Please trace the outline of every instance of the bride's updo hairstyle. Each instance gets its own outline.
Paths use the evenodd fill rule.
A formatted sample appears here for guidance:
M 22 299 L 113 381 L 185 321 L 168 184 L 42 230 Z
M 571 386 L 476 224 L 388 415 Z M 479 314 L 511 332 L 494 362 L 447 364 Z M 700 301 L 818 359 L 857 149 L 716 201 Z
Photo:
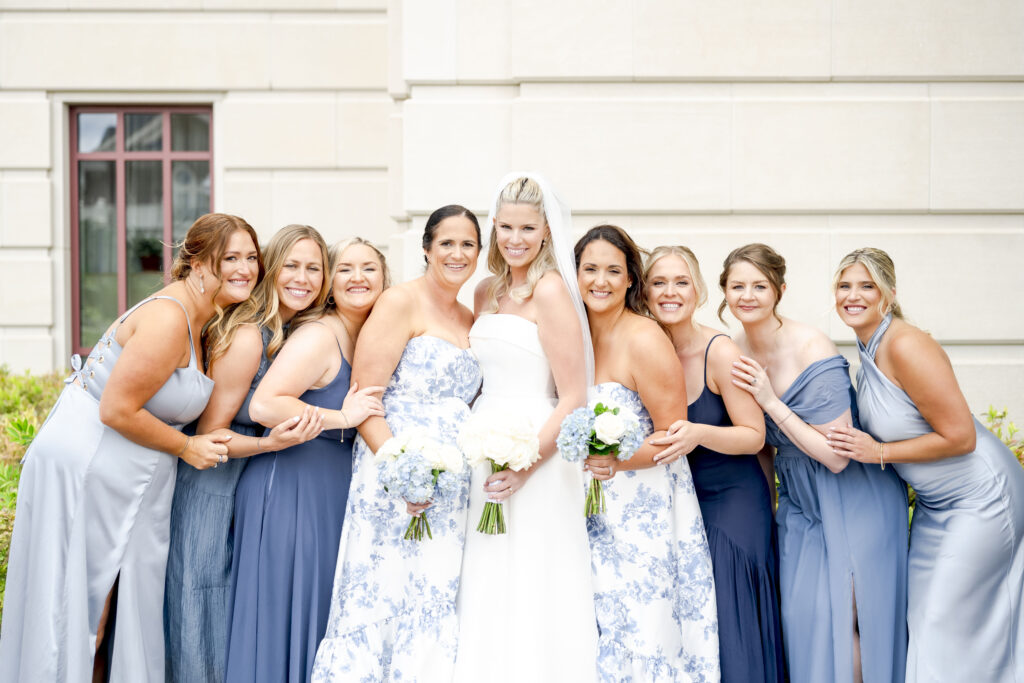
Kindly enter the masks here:
M 772 248 L 762 243 L 752 243 L 733 250 L 725 259 L 719 281 L 720 288 L 725 294 L 730 268 L 740 262 L 746 262 L 752 265 L 764 275 L 776 296 L 772 309 L 772 315 L 781 323 L 781 319 L 777 312 L 777 306 L 781 300 L 785 281 L 786 264 L 785 259 Z M 728 303 L 723 299 L 717 310 L 718 318 L 725 324 L 723 315 Z
M 498 308 L 498 299 L 507 293 L 510 299 L 517 303 L 521 303 L 531 296 L 537 283 L 546 272 L 557 268 L 551 245 L 551 239 L 545 238 L 537 255 L 527 270 L 526 282 L 521 286 L 512 288 L 511 270 L 497 244 L 497 226 L 492 224 L 489 239 L 488 268 L 496 276 L 489 285 L 484 312 L 496 312 Z M 544 198 L 540 185 L 530 178 L 522 177 L 509 182 L 500 192 L 496 207 L 495 214 L 499 213 L 502 206 L 510 204 L 524 204 L 536 210 L 544 227 L 547 227 L 547 219 L 544 209 Z
M 481 233 L 477 217 L 472 211 L 460 205 L 456 205 L 452 204 L 441 207 L 437 209 L 429 216 L 425 226 L 422 238 L 422 247 L 424 251 L 429 251 L 432 246 L 438 225 L 445 219 L 456 216 L 464 216 L 472 222 L 475 228 L 478 245 L 481 240 Z M 424 258 L 426 262 L 426 256 Z
M 643 259 L 643 252 L 626 232 L 620 227 L 608 224 L 592 227 L 576 244 L 574 248 L 575 263 L 578 271 L 584 249 L 592 242 L 602 240 L 607 242 L 622 252 L 625 258 L 628 276 L 631 281 L 625 299 L 625 305 L 631 311 L 639 315 L 645 315 L 645 297 Z
M 879 311 L 883 316 L 890 312 L 897 318 L 903 319 L 903 314 L 899 304 L 896 300 L 896 283 L 895 266 L 890 256 L 884 250 L 868 247 L 853 250 L 842 259 L 835 273 L 833 284 L 833 293 L 837 288 L 841 275 L 849 267 L 859 263 L 865 267 L 881 294 L 881 299 L 879 303 Z

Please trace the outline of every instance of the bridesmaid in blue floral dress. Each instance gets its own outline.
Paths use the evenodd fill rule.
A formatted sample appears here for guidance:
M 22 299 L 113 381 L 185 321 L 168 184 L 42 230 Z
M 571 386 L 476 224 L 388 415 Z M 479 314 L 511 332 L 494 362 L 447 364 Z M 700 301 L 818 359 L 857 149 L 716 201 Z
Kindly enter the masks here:
M 585 465 L 595 479 L 605 481 L 607 512 L 588 518 L 598 631 L 598 676 L 601 681 L 716 681 L 720 678 L 715 589 L 707 538 L 687 460 L 677 453 L 667 456 L 657 447 L 646 443 L 628 460 L 621 462 L 588 459 Z M 588 314 L 595 355 L 595 385 L 590 392 L 591 401 L 611 401 L 639 414 L 646 434 L 663 435 L 671 423 L 686 417 L 686 394 L 684 374 L 667 336 L 654 321 L 641 314 L 644 303 L 642 266 L 639 251 L 629 236 L 617 226 L 603 225 L 590 229 L 575 245 L 578 282 Z
M 835 287 L 837 313 L 856 332 L 862 365 L 858 375 L 858 405 L 866 433 L 849 427 L 838 429 L 832 438 L 836 453 L 873 467 L 890 464 L 917 492 L 910 547 L 908 624 L 910 636 L 906 678 L 910 682 L 951 681 L 983 681 L 994 683 L 1024 682 L 1024 471 L 1009 449 L 972 417 L 945 353 L 932 337 L 904 321 L 895 296 L 896 279 L 893 261 L 881 250 L 864 247 L 844 257 L 837 272 Z
M 454 446 L 461 422 L 469 415 L 468 404 L 479 390 L 481 379 L 478 363 L 468 349 L 473 313 L 457 301 L 457 294 L 475 269 L 480 248 L 480 232 L 475 215 L 463 207 L 452 205 L 436 210 L 427 220 L 422 243 L 427 263 L 425 276 L 392 288 L 383 295 L 366 326 L 356 352 L 354 378 L 363 384 L 388 383 L 383 399 L 387 419 L 368 419 L 361 427 L 355 450 L 355 464 L 337 565 L 327 633 L 318 651 L 313 681 L 385 681 L 450 682 L 453 676 L 459 629 L 456 606 L 467 518 L 469 470 L 465 469 L 459 497 L 424 507 L 401 502 L 383 491 L 373 453 L 391 437 L 412 428 L 425 428 L 436 438 Z M 427 514 L 434 537 L 417 541 L 402 539 L 411 514 Z
M 784 290 L 785 260 L 767 245 L 753 244 L 736 249 L 726 258 L 720 280 L 725 296 L 719 315 L 727 304 L 744 329 L 736 342 L 745 354 L 735 365 L 735 383 L 750 392 L 766 412 L 767 441 L 776 448 L 775 465 L 780 483 L 777 521 L 779 529 L 782 624 L 789 676 L 793 683 L 903 681 L 906 655 L 907 517 L 906 487 L 893 471 L 870 467 L 835 454 L 826 439 L 827 431 L 856 421 L 852 410 L 854 397 L 846 362 L 829 338 L 814 328 L 777 315 L 776 307 Z M 778 396 L 773 386 L 786 387 Z
M 786 679 L 778 597 L 778 563 L 772 498 L 767 478 L 756 455 L 765 442 L 764 416 L 751 395 L 731 383 L 732 363 L 740 357 L 739 348 L 725 335 L 692 319 L 696 310 L 707 301 L 707 289 L 694 253 L 684 246 L 662 246 L 651 252 L 644 267 L 648 310 L 668 331 L 686 376 L 688 417 L 673 424 L 666 436 L 652 443 L 669 446 L 664 453 L 687 453 L 711 551 L 717 600 L 722 676 L 723 683 L 780 682 Z
M 290 225 L 277 232 L 263 253 L 268 271 L 249 298 L 209 325 L 205 337 L 208 371 L 216 385 L 201 418 L 186 429 L 186 433 L 220 433 L 232 437 L 227 443 L 230 459 L 219 467 L 199 470 L 185 463 L 179 463 L 172 507 L 164 613 L 168 681 L 220 683 L 225 677 L 233 547 L 234 491 L 249 455 L 284 449 L 313 437 L 320 431 L 320 421 L 308 407 L 298 422 L 290 418 L 264 436 L 265 428 L 250 417 L 249 406 L 252 395 L 284 340 L 284 326 L 291 321 L 301 325 L 302 312 L 324 302 L 327 287 L 311 288 L 309 281 L 310 268 L 315 269 L 315 280 L 322 282 L 327 250 L 318 232 L 308 226 Z
M 250 404 L 250 414 L 263 425 L 277 424 L 311 407 L 322 415 L 323 432 L 316 438 L 280 452 L 252 457 L 237 486 L 235 511 L 236 523 L 232 575 L 233 597 L 225 680 L 234 682 L 303 683 L 309 679 L 317 647 L 326 629 L 331 585 L 351 475 L 351 429 L 371 415 L 384 414 L 379 399 L 374 396 L 382 387 L 350 387 L 350 358 L 359 332 L 387 281 L 386 267 L 380 251 L 357 237 L 334 246 L 330 253 L 331 293 L 320 316 L 293 331 L 257 389 Z

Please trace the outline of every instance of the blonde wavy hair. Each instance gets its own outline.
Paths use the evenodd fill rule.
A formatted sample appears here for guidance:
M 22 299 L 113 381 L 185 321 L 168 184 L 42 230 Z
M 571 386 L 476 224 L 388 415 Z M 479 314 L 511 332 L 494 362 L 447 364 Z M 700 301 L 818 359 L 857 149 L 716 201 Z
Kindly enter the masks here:
M 279 312 L 280 304 L 276 286 L 276 282 L 291 250 L 296 243 L 304 239 L 311 239 L 318 246 L 324 267 L 329 263 L 328 250 L 324 239 L 316 229 L 305 225 L 291 224 L 281 229 L 273 236 L 263 253 L 267 273 L 247 300 L 237 305 L 219 324 L 209 326 L 207 339 L 208 368 L 226 352 L 241 325 L 254 324 L 261 329 L 266 328 L 270 330 L 271 336 L 266 349 L 267 359 L 273 358 L 284 342 L 286 336 Z M 317 317 L 323 306 L 329 292 L 331 279 L 325 270 L 320 290 L 312 304 L 291 319 L 288 329 L 293 330 L 304 322 Z
M 865 267 L 880 292 L 879 311 L 883 316 L 890 312 L 897 318 L 903 319 L 903 314 L 899 304 L 896 299 L 896 277 L 894 264 L 890 256 L 883 250 L 869 247 L 865 247 L 853 251 L 846 255 L 841 261 L 835 272 L 832 289 L 834 293 L 837 289 L 842 273 L 851 266 L 859 263 Z
M 498 299 L 506 294 L 516 303 L 521 303 L 532 296 L 535 287 L 544 274 L 551 270 L 558 270 L 551 244 L 551 238 L 544 238 L 540 251 L 527 270 L 526 283 L 513 289 L 511 270 L 496 242 L 497 226 L 491 225 L 487 263 L 490 271 L 495 275 L 488 288 L 483 312 L 492 313 L 498 310 Z M 524 204 L 535 209 L 546 227 L 548 227 L 544 206 L 544 198 L 540 186 L 532 179 L 521 177 L 510 182 L 502 190 L 498 198 L 495 215 L 505 204 Z
M 700 269 L 699 263 L 693 251 L 687 247 L 679 245 L 665 245 L 656 247 L 647 255 L 643 272 L 643 277 L 645 292 L 649 293 L 650 289 L 649 283 L 651 270 L 657 261 L 668 256 L 676 256 L 683 260 L 690 272 L 693 285 L 697 295 L 697 301 L 696 308 L 701 308 L 708 300 L 708 289 Z M 650 310 L 645 297 L 644 304 L 645 310 L 650 317 L 654 317 Z M 691 325 L 697 326 L 696 322 L 691 316 Z
M 364 245 L 370 248 L 376 255 L 380 263 L 383 277 L 383 289 L 389 288 L 392 283 L 391 274 L 385 257 L 379 248 L 369 241 L 361 237 L 356 236 L 339 241 L 329 248 L 329 260 L 330 264 L 325 282 L 333 282 L 334 273 L 342 255 L 351 245 Z M 329 283 L 327 296 L 322 311 L 323 313 L 332 312 L 337 306 Z

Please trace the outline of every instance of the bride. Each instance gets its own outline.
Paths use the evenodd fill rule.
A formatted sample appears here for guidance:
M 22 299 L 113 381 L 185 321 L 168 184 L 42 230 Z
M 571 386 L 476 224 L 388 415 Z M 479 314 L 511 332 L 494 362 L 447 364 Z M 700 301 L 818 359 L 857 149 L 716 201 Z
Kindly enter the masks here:
M 597 637 L 586 526 L 583 513 L 584 483 L 581 469 L 559 458 L 555 443 L 564 416 L 585 403 L 586 389 L 593 377 L 593 354 L 569 241 L 570 213 L 543 178 L 533 173 L 512 173 L 503 178 L 491 206 L 488 266 L 494 275 L 482 281 L 475 291 L 475 322 L 469 334 L 472 349 L 481 364 L 483 389 L 473 408 L 475 413 L 526 415 L 538 431 L 541 459 L 524 471 L 505 470 L 492 474 L 486 464 L 473 471 L 470 492 L 469 529 L 475 525 L 487 500 L 504 505 L 508 533 L 495 536 L 467 530 L 457 607 L 460 629 L 455 681 L 594 681 Z M 515 657 L 502 656 L 514 642 Z

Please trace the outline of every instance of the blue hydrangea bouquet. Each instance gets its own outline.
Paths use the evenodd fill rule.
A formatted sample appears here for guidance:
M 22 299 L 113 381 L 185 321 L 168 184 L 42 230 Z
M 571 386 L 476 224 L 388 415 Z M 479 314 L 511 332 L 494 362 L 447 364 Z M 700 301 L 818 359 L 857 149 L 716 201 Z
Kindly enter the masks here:
M 606 402 L 593 402 L 586 407 L 577 408 L 563 420 L 556 443 L 561 456 L 568 461 L 575 462 L 591 458 L 627 460 L 642 446 L 644 437 L 638 417 L 629 409 Z M 607 509 L 605 494 L 601 481 L 592 478 L 588 490 L 584 511 L 586 517 L 605 513 Z
M 451 500 L 458 496 L 461 488 L 461 473 L 465 465 L 462 453 L 452 445 L 442 443 L 424 433 L 412 431 L 391 438 L 382 445 L 375 455 L 382 483 L 387 492 L 410 503 L 425 503 L 443 499 Z M 413 516 L 404 535 L 405 540 L 422 541 L 424 534 L 432 539 L 426 510 L 417 516 Z

